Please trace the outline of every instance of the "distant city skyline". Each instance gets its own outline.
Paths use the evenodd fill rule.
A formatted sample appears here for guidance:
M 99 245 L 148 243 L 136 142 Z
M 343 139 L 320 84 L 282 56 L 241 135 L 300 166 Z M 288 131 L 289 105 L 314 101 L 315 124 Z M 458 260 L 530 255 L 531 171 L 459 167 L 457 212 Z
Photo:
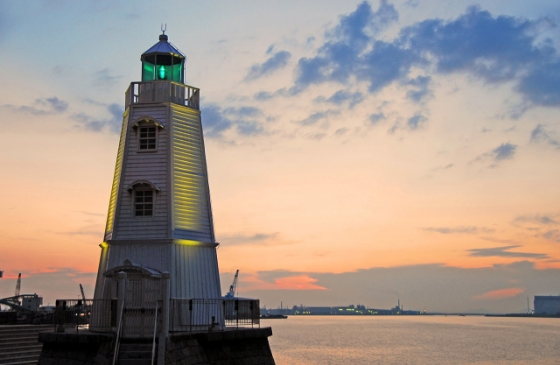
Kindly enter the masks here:
M 260 298 L 262 306 L 275 307 L 282 301 L 291 305 L 329 306 L 359 304 L 376 308 L 392 308 L 399 297 L 406 307 L 434 312 L 511 312 L 525 309 L 527 296 L 560 294 L 560 57 L 559 3 L 547 1 L 454 1 L 418 0 L 384 1 L 168 2 L 156 8 L 153 2 L 43 1 L 0 3 L 0 83 L 0 139 L 5 151 L 0 159 L 4 192 L 0 220 L 0 297 L 13 295 L 18 272 L 22 273 L 22 293 L 40 293 L 48 304 L 61 297 L 78 298 L 80 282 L 92 297 L 107 211 L 127 86 L 141 77 L 140 55 L 158 41 L 161 24 L 166 23 L 169 40 L 187 56 L 185 83 L 201 89 L 201 106 L 216 236 L 223 293 L 227 291 L 236 269 L 240 269 L 238 295 Z

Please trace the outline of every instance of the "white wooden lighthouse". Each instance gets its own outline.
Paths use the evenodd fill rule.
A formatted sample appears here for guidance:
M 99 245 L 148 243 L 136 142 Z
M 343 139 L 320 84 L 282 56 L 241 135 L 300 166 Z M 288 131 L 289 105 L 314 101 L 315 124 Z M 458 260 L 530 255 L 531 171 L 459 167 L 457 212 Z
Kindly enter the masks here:
M 167 35 L 161 34 L 157 43 L 142 55 L 142 81 L 131 83 L 126 93 L 125 108 L 105 231 L 95 291 L 95 299 L 116 299 L 119 291 L 118 277 L 126 272 L 126 289 L 123 288 L 127 307 L 152 307 L 155 302 L 172 298 L 198 298 L 219 299 L 221 293 L 212 215 L 204 144 L 199 106 L 199 89 L 184 84 L 185 55 L 169 42 Z M 167 289 L 161 285 L 163 278 L 170 280 Z

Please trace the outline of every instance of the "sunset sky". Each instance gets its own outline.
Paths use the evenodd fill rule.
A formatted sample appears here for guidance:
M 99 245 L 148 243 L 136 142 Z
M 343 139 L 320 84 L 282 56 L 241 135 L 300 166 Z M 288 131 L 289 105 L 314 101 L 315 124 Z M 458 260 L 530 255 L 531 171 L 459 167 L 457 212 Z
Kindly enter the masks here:
M 273 1 L 0 1 L 0 131 L 3 203 L 0 213 L 0 297 L 12 296 L 18 272 L 22 273 L 22 293 L 38 293 L 52 304 L 56 298 L 78 298 L 80 282 L 92 297 L 109 199 L 126 91 L 130 82 L 140 80 L 140 55 L 158 41 L 161 24 L 166 22 L 169 41 L 187 55 L 186 84 L 201 88 L 201 105 L 222 287 L 226 291 L 239 268 L 239 296 L 260 298 L 262 306 L 363 304 L 375 308 L 390 308 L 400 299 L 406 308 L 433 311 L 523 311 L 528 296 L 560 294 L 560 26 L 560 2 L 547 0 L 417 0 L 356 2 L 339 0 Z

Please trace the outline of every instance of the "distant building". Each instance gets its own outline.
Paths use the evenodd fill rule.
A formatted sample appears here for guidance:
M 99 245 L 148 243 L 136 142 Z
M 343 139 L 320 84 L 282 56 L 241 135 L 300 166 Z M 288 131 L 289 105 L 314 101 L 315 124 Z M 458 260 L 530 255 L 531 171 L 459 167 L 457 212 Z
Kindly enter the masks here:
M 38 296 L 39 295 L 33 294 L 35 295 L 27 295 L 23 296 L 22 300 L 22 304 L 21 306 L 31 311 L 38 311 L 40 306 L 43 304 L 43 298 Z
M 534 296 L 534 310 L 535 314 L 540 315 L 560 315 L 560 296 Z

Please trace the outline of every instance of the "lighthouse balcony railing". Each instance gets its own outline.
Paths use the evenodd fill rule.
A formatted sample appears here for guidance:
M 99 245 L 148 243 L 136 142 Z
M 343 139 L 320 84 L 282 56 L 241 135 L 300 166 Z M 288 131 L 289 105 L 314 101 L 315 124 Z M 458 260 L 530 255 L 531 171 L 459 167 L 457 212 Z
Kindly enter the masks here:
M 194 109 L 199 110 L 200 90 L 194 87 L 171 81 L 151 81 L 147 82 L 132 82 L 125 94 L 125 110 L 132 104 L 145 103 L 151 103 L 170 102 L 187 106 Z

